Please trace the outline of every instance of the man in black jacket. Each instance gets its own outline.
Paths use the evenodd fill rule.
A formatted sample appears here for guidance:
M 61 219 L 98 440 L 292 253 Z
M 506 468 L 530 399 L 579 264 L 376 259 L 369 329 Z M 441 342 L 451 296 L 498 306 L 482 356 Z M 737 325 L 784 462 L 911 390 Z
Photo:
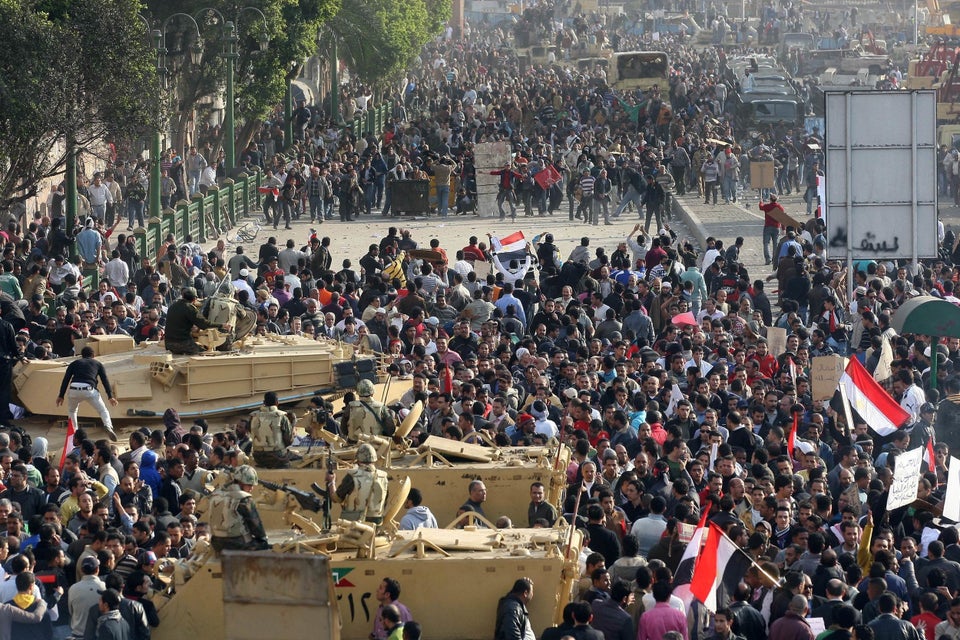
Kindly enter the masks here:
M 651 218 L 655 216 L 657 229 L 661 229 L 663 224 L 661 210 L 665 197 L 665 193 L 662 186 L 657 182 L 652 174 L 646 175 L 646 185 L 641 198 L 641 202 L 646 208 L 646 214 L 644 226 L 644 233 L 648 235 L 650 226 Z
M 104 427 L 112 441 L 117 441 L 117 437 L 112 425 L 111 415 L 105 405 L 97 388 L 98 380 L 102 383 L 110 402 L 114 406 L 118 406 L 118 400 L 114 397 L 105 369 L 101 363 L 94 359 L 94 351 L 92 347 L 86 346 L 81 351 L 81 358 L 75 360 L 69 364 L 64 374 L 56 403 L 58 407 L 63 404 L 65 395 L 69 397 L 68 408 L 68 415 L 73 424 L 77 425 L 78 410 L 80 403 L 84 401 L 88 402 L 96 409 L 102 420 Z
M 495 640 L 523 640 L 534 637 L 529 618 L 527 607 L 533 596 L 533 582 L 528 578 L 521 578 L 516 580 L 510 592 L 499 601 L 497 609 L 495 628 Z

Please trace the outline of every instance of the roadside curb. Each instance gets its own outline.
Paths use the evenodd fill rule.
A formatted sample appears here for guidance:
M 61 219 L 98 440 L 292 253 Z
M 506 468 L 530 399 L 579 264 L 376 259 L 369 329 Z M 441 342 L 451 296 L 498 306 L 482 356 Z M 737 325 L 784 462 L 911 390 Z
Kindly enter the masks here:
M 699 217 L 678 198 L 675 195 L 671 198 L 672 214 L 684 223 L 697 241 L 700 247 L 702 248 L 707 246 L 706 240 L 709 236 L 704 226 Z

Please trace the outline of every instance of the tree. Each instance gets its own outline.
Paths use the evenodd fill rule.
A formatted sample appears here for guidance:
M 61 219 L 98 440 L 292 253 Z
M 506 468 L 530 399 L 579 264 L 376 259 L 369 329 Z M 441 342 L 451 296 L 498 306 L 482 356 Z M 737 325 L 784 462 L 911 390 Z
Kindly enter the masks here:
M 350 70 L 364 82 L 376 85 L 393 78 L 407 67 L 430 39 L 441 32 L 451 15 L 451 0 L 410 0 L 403 2 L 388 0 L 354 0 L 344 4 L 343 9 L 329 22 L 329 28 L 321 37 L 321 47 L 329 47 L 333 38 L 337 41 L 340 55 Z
M 223 94 L 226 75 L 224 52 L 224 21 L 233 21 L 238 27 L 237 57 L 235 63 L 235 114 L 237 149 L 242 149 L 266 116 L 284 97 L 291 67 L 315 53 L 317 32 L 323 24 L 339 11 L 341 0 L 265 0 L 231 3 L 202 0 L 147 0 L 147 11 L 158 24 L 178 11 L 197 17 L 203 43 L 203 59 L 198 67 L 180 63 L 175 78 L 177 102 L 172 110 L 178 141 L 183 140 L 195 109 L 198 121 L 212 114 L 213 105 L 203 103 L 203 99 Z M 192 34 L 193 26 L 183 19 L 174 19 L 168 24 L 167 41 L 183 41 L 184 34 Z M 262 52 L 259 45 L 264 29 L 264 22 L 256 12 L 243 10 L 246 6 L 255 7 L 265 14 L 269 46 Z M 184 59 L 177 50 L 170 57 Z
M 36 191 L 39 181 L 64 171 L 68 141 L 81 149 L 123 133 L 127 134 L 150 130 L 157 122 L 155 71 L 144 27 L 136 14 L 138 6 L 136 0 L 0 0 L 0 27 L 5 35 L 0 44 L 0 140 L 0 209 Z

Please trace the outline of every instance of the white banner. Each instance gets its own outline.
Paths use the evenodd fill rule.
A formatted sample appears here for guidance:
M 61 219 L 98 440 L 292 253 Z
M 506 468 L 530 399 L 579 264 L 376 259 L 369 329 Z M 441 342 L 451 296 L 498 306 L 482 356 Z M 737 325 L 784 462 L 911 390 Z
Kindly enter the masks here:
M 911 504 L 916 500 L 918 492 L 918 485 L 921 475 L 922 458 L 925 448 L 919 447 L 897 456 L 896 461 L 893 481 L 889 493 L 887 504 L 887 511 Z
M 960 459 L 950 456 L 947 478 L 947 486 L 943 509 L 943 517 L 947 518 L 955 522 L 960 522 Z

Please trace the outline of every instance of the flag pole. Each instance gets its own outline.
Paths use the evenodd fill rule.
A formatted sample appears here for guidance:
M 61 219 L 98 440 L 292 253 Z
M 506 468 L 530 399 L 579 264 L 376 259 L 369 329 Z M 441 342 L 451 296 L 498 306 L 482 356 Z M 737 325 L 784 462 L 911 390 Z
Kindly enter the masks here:
M 571 529 L 566 551 L 565 556 L 569 561 L 576 528 L 576 522 L 580 504 L 580 500 L 585 488 L 583 482 L 581 482 L 575 503 L 570 526 Z
M 853 421 L 852 412 L 849 400 L 846 393 L 844 385 L 840 384 L 838 388 L 840 392 L 842 405 L 844 412 L 846 427 L 845 431 L 847 436 L 852 438 L 853 430 Z
M 749 559 L 754 567 L 773 584 L 776 585 L 780 584 L 780 580 L 774 577 L 763 569 L 759 563 L 729 537 L 725 531 L 717 525 L 713 525 L 713 528 L 720 532 L 721 535 L 725 538 L 739 551 Z

